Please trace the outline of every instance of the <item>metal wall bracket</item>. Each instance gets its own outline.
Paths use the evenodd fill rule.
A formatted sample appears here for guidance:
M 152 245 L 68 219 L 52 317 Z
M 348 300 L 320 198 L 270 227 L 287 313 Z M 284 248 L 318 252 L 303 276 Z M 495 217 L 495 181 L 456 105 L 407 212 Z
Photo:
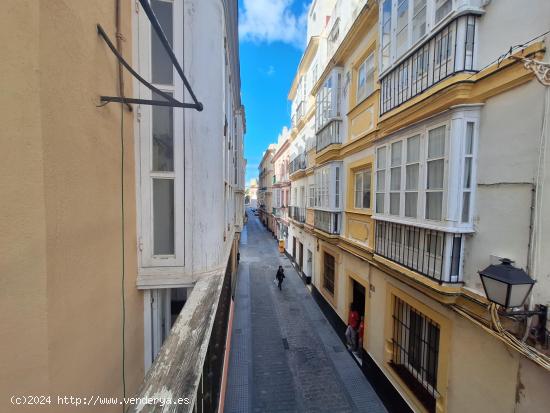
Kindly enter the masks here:
M 158 106 L 164 106 L 196 109 L 198 111 L 202 111 L 203 107 L 202 103 L 198 101 L 164 33 L 148 1 L 149 0 L 138 0 L 149 19 L 152 27 L 159 38 L 173 65 L 183 82 L 185 87 L 192 99 L 194 103 L 187 103 L 181 102 L 175 99 L 170 95 L 160 90 L 147 81 L 134 70 L 126 61 L 118 51 L 100 24 L 97 25 L 98 33 L 106 43 L 121 64 L 141 83 L 149 89 L 166 99 L 165 101 L 140 99 L 115 96 L 101 96 L 100 100 L 106 104 L 113 102 Z

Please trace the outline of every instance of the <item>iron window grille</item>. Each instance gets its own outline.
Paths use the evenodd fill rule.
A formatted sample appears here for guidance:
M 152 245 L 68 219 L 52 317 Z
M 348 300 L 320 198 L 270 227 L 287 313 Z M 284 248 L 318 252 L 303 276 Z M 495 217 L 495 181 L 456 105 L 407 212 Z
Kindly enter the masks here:
M 477 21 L 477 16 L 473 14 L 458 16 L 443 27 L 423 45 L 380 79 L 381 87 L 380 111 L 381 115 L 397 107 L 445 79 L 457 73 L 475 71 L 474 57 L 475 37 Z
M 391 367 L 415 395 L 425 408 L 431 413 L 436 411 L 436 401 L 439 396 L 437 389 L 438 365 L 440 334 L 440 328 L 438 324 L 399 298 L 394 296 L 393 307 L 393 327 Z
M 340 230 L 339 225 L 339 213 L 320 210 L 315 210 L 314 215 L 314 227 L 323 231 L 329 234 L 339 234 Z
M 375 244 L 376 254 L 393 261 L 440 283 L 460 283 L 460 275 L 462 255 L 463 234 L 445 233 L 447 232 L 380 220 L 376 221 Z
M 334 295 L 335 289 L 334 290 L 335 282 L 335 260 L 333 256 L 325 252 L 324 255 L 324 260 L 323 283 L 323 288 L 328 291 L 332 295 Z

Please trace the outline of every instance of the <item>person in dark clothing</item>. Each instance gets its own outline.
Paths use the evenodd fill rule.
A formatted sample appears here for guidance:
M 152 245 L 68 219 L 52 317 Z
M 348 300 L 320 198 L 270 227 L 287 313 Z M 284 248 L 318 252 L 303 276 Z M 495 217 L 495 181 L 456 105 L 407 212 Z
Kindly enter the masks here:
M 276 276 L 276 279 L 278 283 L 278 286 L 279 290 L 282 290 L 282 284 L 284 277 L 285 279 L 284 270 L 282 266 L 279 266 Z

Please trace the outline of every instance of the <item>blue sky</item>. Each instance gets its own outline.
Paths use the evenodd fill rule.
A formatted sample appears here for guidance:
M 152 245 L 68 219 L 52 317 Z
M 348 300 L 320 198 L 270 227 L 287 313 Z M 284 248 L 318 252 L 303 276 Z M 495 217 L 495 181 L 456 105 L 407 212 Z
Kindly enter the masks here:
M 245 157 L 247 161 L 246 179 L 247 185 L 251 178 L 257 178 L 258 166 L 264 151 L 270 143 L 276 142 L 278 136 L 284 126 L 290 124 L 290 102 L 286 99 L 305 44 L 305 17 L 309 0 L 239 0 L 240 65 L 241 69 L 242 98 L 246 113 L 247 130 L 245 138 Z

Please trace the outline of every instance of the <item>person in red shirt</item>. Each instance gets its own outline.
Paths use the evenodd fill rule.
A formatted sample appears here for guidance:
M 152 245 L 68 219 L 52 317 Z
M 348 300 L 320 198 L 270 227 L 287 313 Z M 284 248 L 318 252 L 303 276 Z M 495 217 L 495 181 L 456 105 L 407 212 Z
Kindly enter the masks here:
M 350 309 L 348 317 L 348 325 L 345 334 L 346 339 L 348 348 L 354 350 L 357 346 L 357 330 L 359 326 L 359 313 L 355 309 L 354 303 L 350 303 Z

